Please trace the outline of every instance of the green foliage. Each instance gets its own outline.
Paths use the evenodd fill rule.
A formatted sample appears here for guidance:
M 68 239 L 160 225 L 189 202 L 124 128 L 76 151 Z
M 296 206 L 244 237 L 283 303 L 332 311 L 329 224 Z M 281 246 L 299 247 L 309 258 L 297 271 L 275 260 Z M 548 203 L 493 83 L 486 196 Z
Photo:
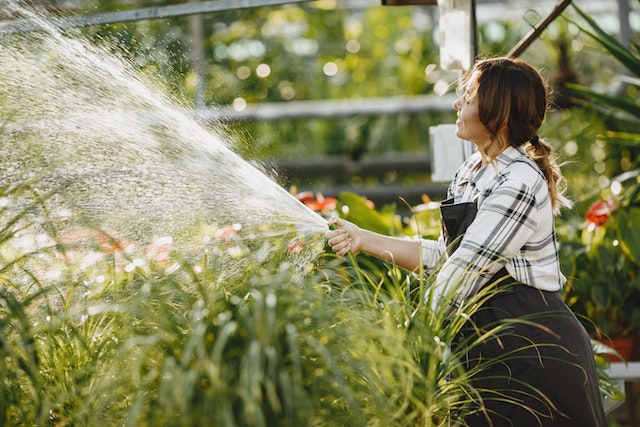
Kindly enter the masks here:
M 420 403 L 413 403 L 432 418 L 425 425 L 439 425 L 437 419 L 452 422 L 467 411 L 477 391 L 469 386 L 469 379 L 482 376 L 482 370 L 493 364 L 499 364 L 509 360 L 512 355 L 504 354 L 500 357 L 487 360 L 475 369 L 465 370 L 458 363 L 464 356 L 463 346 L 467 345 L 472 348 L 503 333 L 517 323 L 538 325 L 535 316 L 494 324 L 469 336 L 461 347 L 452 344 L 469 317 L 489 298 L 501 289 L 493 287 L 483 290 L 455 313 L 448 313 L 445 307 L 441 306 L 431 311 L 432 279 L 420 280 L 425 272 L 419 272 L 418 276 L 411 276 L 397 267 L 362 254 L 349 254 L 347 260 L 352 274 L 344 276 L 344 287 L 361 287 L 374 295 L 368 300 L 383 308 L 385 313 L 390 309 L 398 326 L 402 325 L 407 328 L 406 343 L 413 349 L 414 357 L 421 368 L 420 384 L 414 391 Z M 587 249 L 579 244 L 562 244 L 562 253 L 581 253 L 576 257 L 561 257 L 577 261 L 571 279 L 570 303 L 576 305 L 586 302 L 590 311 L 587 317 L 596 321 L 611 315 L 610 309 L 616 301 L 624 301 L 640 284 L 636 277 L 630 287 L 615 289 L 615 293 L 604 296 L 605 300 L 590 306 L 593 295 L 592 276 L 599 274 L 598 278 L 604 281 L 613 277 L 611 272 L 633 275 L 636 266 L 622 266 L 608 258 L 599 259 L 597 254 L 589 254 Z M 362 197 L 344 192 L 340 197 L 342 215 L 358 225 L 399 237 L 416 235 L 434 238 L 438 236 L 440 227 L 438 210 L 428 203 L 425 210 L 420 210 L 408 221 L 416 228 L 408 227 L 403 230 L 398 227 L 393 215 L 394 206 L 384 206 L 378 212 Z M 603 398 L 615 401 L 624 397 L 612 383 L 606 372 L 609 363 L 606 354 L 616 354 L 613 350 L 594 340 L 592 344 L 596 355 L 599 384 Z M 638 300 L 626 300 L 620 313 L 635 311 L 634 317 L 640 314 Z M 578 288 L 586 282 L 589 295 L 577 295 Z M 458 288 L 454 285 L 449 291 L 448 298 L 452 298 Z M 440 411 L 443 406 L 449 408 L 446 416 Z M 602 283 L 602 290 L 608 290 L 609 283 Z M 446 373 L 447 381 L 443 381 L 439 373 Z M 532 388 L 528 391 L 535 395 L 539 392 Z M 600 273 L 597 269 L 607 270 Z M 606 305 L 604 309 L 598 303 Z M 616 267 L 611 269 L 612 262 Z
M 565 261 L 563 272 L 567 275 L 568 281 L 565 291 L 565 298 L 569 306 L 580 316 L 596 337 L 601 333 L 613 337 L 626 335 L 640 327 L 640 278 L 637 274 L 639 264 L 635 263 L 625 252 L 619 243 L 620 232 L 630 226 L 623 211 L 617 218 L 610 218 L 606 226 L 591 230 L 583 230 L 581 242 L 564 242 L 561 247 L 561 255 Z
M 392 206 L 384 207 L 381 212 L 373 209 L 367 199 L 354 193 L 349 193 L 345 192 L 340 195 L 340 203 L 337 209 L 342 210 L 346 207 L 348 212 L 345 217 L 353 218 L 359 226 L 379 233 L 388 234 L 394 234 L 393 229 L 397 230 L 399 218 L 396 216 Z
M 640 222 L 640 208 L 634 207 L 622 211 L 618 214 L 618 237 L 622 248 L 625 253 L 635 264 L 640 265 L 640 231 L 637 226 Z
M 24 420 L 28 423 L 42 424 L 46 418 L 47 405 L 45 396 L 40 393 L 44 382 L 41 367 L 41 356 L 39 352 L 37 335 L 39 330 L 38 324 L 30 315 L 30 310 L 47 298 L 47 290 L 33 273 L 33 267 L 40 262 L 31 263 L 32 258 L 37 258 L 43 255 L 39 250 L 28 253 L 6 245 L 8 241 L 21 238 L 26 231 L 40 230 L 41 219 L 47 215 L 43 202 L 51 195 L 41 195 L 34 191 L 30 182 L 7 184 L 0 187 L 0 199 L 6 201 L 0 209 L 0 218 L 3 225 L 0 231 L 0 379 L 3 385 L 0 389 L 0 425 L 16 425 Z M 19 202 L 14 198 L 18 194 L 25 195 Z
M 612 382 L 607 373 L 610 363 L 609 356 L 620 358 L 620 354 L 614 349 L 592 338 L 591 343 L 595 356 L 596 366 L 598 373 L 598 381 L 603 397 L 604 398 L 609 400 L 609 402 L 624 401 L 625 397 L 624 391 L 620 390 L 619 383 Z M 609 422 L 610 424 L 617 421 L 609 419 Z
M 39 390 L 42 384 L 41 376 L 39 370 L 39 359 L 36 349 L 33 327 L 30 323 L 30 319 L 26 313 L 26 307 L 32 302 L 32 298 L 22 302 L 11 290 L 3 287 L 0 292 L 0 376 L 3 386 L 0 392 L 0 424 L 9 425 L 17 422 L 22 419 L 33 420 L 44 420 L 42 397 Z M 3 286 L 11 285 L 3 280 Z
M 417 349 L 416 343 L 427 336 L 417 317 L 407 324 L 408 318 L 427 313 L 413 302 L 380 293 L 361 282 L 346 286 L 338 285 L 342 268 L 329 258 L 323 274 L 301 274 L 299 259 L 290 254 L 261 263 L 246 252 L 243 256 L 256 261 L 230 274 L 220 258 L 237 256 L 223 240 L 215 244 L 220 251 L 208 251 L 181 261 L 177 252 L 171 265 L 150 260 L 122 271 L 113 240 L 103 247 L 105 261 L 84 268 L 71 260 L 71 251 L 98 251 L 100 247 L 63 243 L 65 234 L 47 219 L 47 200 L 29 192 L 28 184 L 3 189 L 3 238 L 0 242 L 2 290 L 0 294 L 0 334 L 3 388 L 0 412 L 3 425 L 46 424 L 47 420 L 57 425 L 222 425 L 226 426 L 317 425 L 415 425 L 446 418 L 452 395 L 425 393 L 425 387 L 436 391 L 444 373 L 433 367 L 427 384 L 421 369 L 431 351 L 438 355 L 428 363 L 441 367 L 444 342 Z M 394 281 L 401 298 L 412 279 L 396 271 Z M 30 244 L 33 235 L 39 236 L 41 246 Z M 420 365 L 413 354 L 419 350 L 422 355 Z M 430 402 L 427 419 L 423 402 Z M 129 263 L 139 254 L 129 254 Z M 269 238 L 275 249 L 277 238 Z
M 640 59 L 637 54 L 640 54 L 640 46 L 636 43 L 632 43 L 632 49 L 630 50 L 614 37 L 607 33 L 599 26 L 597 22 L 577 6 L 573 5 L 574 9 L 579 13 L 580 17 L 586 21 L 588 25 L 593 31 L 589 31 L 583 26 L 577 25 L 580 29 L 605 48 L 608 53 L 610 54 L 630 71 L 638 77 L 640 77 L 640 70 L 638 66 Z
M 62 225 L 49 216 L 51 195 L 42 198 L 27 184 L 2 188 L 3 237 L 0 241 L 0 357 L 2 381 L 0 419 L 7 426 L 54 424 L 58 425 L 193 426 L 197 425 L 250 426 L 346 425 L 445 426 L 468 413 L 477 397 L 468 379 L 481 374 L 483 368 L 504 359 L 490 360 L 469 371 L 462 369 L 463 349 L 451 345 L 468 318 L 495 290 L 487 289 L 451 314 L 446 303 L 431 310 L 431 282 L 424 274 L 412 274 L 388 264 L 374 264 L 363 258 L 339 259 L 332 254 L 310 259 L 304 251 L 318 236 L 298 240 L 295 246 L 270 235 L 263 243 L 284 254 L 263 259 L 243 251 L 243 268 L 230 270 L 239 239 L 217 240 L 194 254 L 194 248 L 172 251 L 168 259 L 135 252 L 119 253 L 122 242 L 112 239 L 92 246 L 84 241 L 69 242 L 68 228 L 84 230 L 91 237 L 96 232 L 70 217 Z M 476 345 L 510 327 L 506 322 L 467 338 L 466 345 Z M 101 261 L 88 263 L 83 253 L 101 255 Z M 344 196 L 351 204 L 365 202 Z M 382 224 L 386 215 L 374 215 Z
M 640 264 L 640 237 L 637 232 L 637 224 L 640 219 L 638 194 L 640 190 L 637 180 L 640 133 L 637 123 L 640 116 L 640 107 L 637 96 L 637 81 L 633 80 L 627 92 L 615 95 L 602 93 L 582 86 L 570 85 L 571 89 L 588 99 L 587 107 L 599 112 L 606 111 L 611 117 L 606 123 L 610 130 L 602 132 L 600 138 L 602 152 L 606 141 L 607 157 L 615 167 L 606 171 L 612 174 L 611 180 L 620 188 L 610 190 L 617 195 L 619 207 L 601 224 L 592 224 L 573 236 L 565 235 L 566 241 L 562 242 L 563 258 L 568 261 L 566 265 L 569 279 L 566 295 L 567 301 L 577 313 L 586 317 L 597 330 L 611 336 L 628 335 L 636 332 L 640 326 L 640 279 L 638 275 Z M 597 22 L 578 7 L 573 6 L 586 25 L 573 23 L 582 31 L 599 44 L 612 59 L 618 62 L 637 78 L 640 68 L 640 48 L 636 42 L 629 49 L 602 29 Z M 601 193 L 590 193 L 584 200 L 601 199 Z M 621 158 L 627 160 L 623 170 Z
M 461 369 L 461 351 L 449 353 L 452 341 L 470 314 L 490 295 L 491 289 L 464 305 L 452 320 L 444 307 L 432 312 L 423 301 L 430 298 L 430 279 L 358 256 L 344 260 L 328 255 L 314 264 L 289 252 L 291 240 L 269 237 L 262 241 L 220 240 L 195 250 L 173 253 L 168 265 L 143 254 L 121 254 L 110 244 L 73 245 L 64 240 L 65 233 L 76 226 L 94 238 L 100 227 L 51 219 L 47 195 L 38 195 L 27 183 L 0 188 L 0 345 L 0 425 L 116 425 L 137 426 L 174 425 L 267 426 L 322 425 L 445 426 L 465 413 L 476 394 L 467 381 L 479 372 Z M 419 34 L 409 27 L 408 9 L 385 9 L 385 15 L 373 11 L 364 18 L 371 38 L 361 41 L 361 55 L 329 53 L 336 38 L 342 44 L 350 39 L 347 13 L 313 11 L 309 26 L 301 16 L 306 9 L 294 6 L 279 10 L 266 8 L 252 11 L 242 20 L 232 13 L 207 18 L 209 53 L 259 40 L 270 57 L 258 55 L 241 63 L 213 62 L 207 71 L 210 78 L 207 95 L 208 102 L 227 103 L 240 94 L 248 99 L 281 101 L 289 90 L 309 99 L 346 95 L 348 81 L 363 95 L 428 92 L 433 82 L 418 78 L 434 53 L 429 49 L 431 33 Z M 93 36 L 113 38 L 149 73 L 170 69 L 168 85 L 180 93 L 193 93 L 193 77 L 180 58 L 188 39 L 187 22 L 178 20 L 169 35 L 162 32 L 165 22 L 142 23 L 135 29 L 124 24 L 98 30 Z M 439 225 L 434 209 L 417 212 L 404 224 L 391 205 L 377 211 L 356 195 L 343 194 L 340 206 L 349 206 L 349 220 L 392 235 L 438 235 Z M 356 156 L 374 147 L 384 151 L 383 141 L 393 133 L 387 118 L 375 123 L 349 123 L 342 127 L 305 121 L 285 134 L 273 133 L 285 141 L 294 140 L 298 126 L 317 136 L 332 135 L 332 151 L 342 150 L 342 136 L 349 136 L 346 150 Z M 308 56 L 294 55 L 286 47 L 296 42 L 309 43 L 325 29 L 310 67 Z M 237 70 L 243 65 L 253 67 L 268 61 L 273 69 L 271 77 L 239 79 Z M 351 72 L 332 79 L 318 72 L 326 61 L 335 61 Z M 86 252 L 99 253 L 102 261 L 86 266 L 69 259 L 72 251 L 80 258 Z M 510 325 L 498 325 L 467 342 L 474 346 Z M 418 141 L 432 117 L 409 128 Z M 292 21 L 303 31 L 292 39 L 285 30 Z M 390 43 L 383 32 L 394 32 L 402 43 Z M 119 1 L 99 2 L 110 10 L 121 8 Z M 153 6 L 160 2 L 129 2 L 131 6 Z M 274 75 L 286 77 L 290 82 L 276 81 Z M 166 51 L 155 51 L 157 39 Z M 268 37 L 261 29 L 276 29 Z M 373 83 L 363 88 L 360 78 Z M 258 257 L 263 251 L 275 256 Z M 400 125 L 413 119 L 402 117 Z
M 574 84 L 569 84 L 570 89 L 587 100 L 582 102 L 593 110 L 606 112 L 612 117 L 608 121 L 609 131 L 604 135 L 610 146 L 611 155 L 615 157 L 621 156 L 614 148 L 618 145 L 622 147 L 622 151 L 628 151 L 624 157 L 630 158 L 633 166 L 638 168 L 638 148 L 640 141 L 640 128 L 637 123 L 640 116 L 640 104 L 638 100 L 638 89 L 640 85 L 640 45 L 632 41 L 629 48 L 603 30 L 596 21 L 575 5 L 574 8 L 585 22 L 587 26 L 575 23 L 575 25 L 603 48 L 608 56 L 623 67 L 632 77 L 622 79 L 624 91 L 614 94 L 603 93 L 586 87 Z M 626 170 L 632 168 L 627 165 Z
M 411 215 L 407 218 L 403 218 L 398 213 L 395 204 L 384 205 L 377 210 L 369 200 L 355 193 L 344 192 L 339 195 L 338 211 L 342 212 L 343 217 L 366 229 L 392 236 L 416 235 L 435 238 L 439 235 L 441 227 L 438 204 L 431 202 L 413 207 Z

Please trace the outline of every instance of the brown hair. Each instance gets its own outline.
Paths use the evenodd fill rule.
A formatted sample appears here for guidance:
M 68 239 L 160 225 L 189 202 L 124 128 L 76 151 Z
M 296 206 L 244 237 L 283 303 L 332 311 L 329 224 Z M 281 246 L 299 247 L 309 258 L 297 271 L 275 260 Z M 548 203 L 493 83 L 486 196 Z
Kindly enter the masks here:
M 539 72 L 526 62 L 514 58 L 504 57 L 479 60 L 462 80 L 474 86 L 466 88 L 471 94 L 478 96 L 479 108 L 479 118 L 489 132 L 493 140 L 502 144 L 508 143 L 499 139 L 497 134 L 506 124 L 509 145 L 519 147 L 527 143 L 526 151 L 528 155 L 538 166 L 546 178 L 554 212 L 558 213 L 561 207 L 571 205 L 570 201 L 563 195 L 564 180 L 551 145 L 539 137 L 537 133 L 543 122 L 549 105 L 549 96 L 546 84 Z M 476 76 L 475 81 L 469 82 L 472 74 Z

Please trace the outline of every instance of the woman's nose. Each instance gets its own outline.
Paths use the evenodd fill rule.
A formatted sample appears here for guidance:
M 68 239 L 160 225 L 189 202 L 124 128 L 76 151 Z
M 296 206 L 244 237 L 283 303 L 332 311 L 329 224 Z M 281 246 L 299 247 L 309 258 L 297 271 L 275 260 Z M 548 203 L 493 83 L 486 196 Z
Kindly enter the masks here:
M 460 97 L 455 100 L 454 100 L 453 104 L 453 108 L 457 110 L 459 110 L 458 105 L 459 107 L 459 102 L 461 99 L 461 97 Z

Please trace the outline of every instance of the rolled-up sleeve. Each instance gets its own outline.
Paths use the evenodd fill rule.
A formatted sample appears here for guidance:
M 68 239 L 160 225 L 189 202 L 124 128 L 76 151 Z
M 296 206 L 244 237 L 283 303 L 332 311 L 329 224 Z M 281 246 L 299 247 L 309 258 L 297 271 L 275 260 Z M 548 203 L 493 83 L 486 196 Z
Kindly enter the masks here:
M 421 251 L 422 263 L 427 273 L 431 273 L 441 259 L 444 253 L 445 247 L 444 239 L 441 235 L 438 240 L 420 239 L 419 240 Z

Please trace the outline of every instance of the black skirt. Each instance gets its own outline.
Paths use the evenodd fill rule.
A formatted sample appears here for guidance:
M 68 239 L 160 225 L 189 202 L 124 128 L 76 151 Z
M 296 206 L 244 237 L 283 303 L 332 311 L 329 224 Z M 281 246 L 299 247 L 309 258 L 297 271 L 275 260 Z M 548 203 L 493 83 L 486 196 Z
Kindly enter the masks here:
M 546 292 L 512 281 L 508 284 L 500 286 L 500 292 L 493 297 L 476 312 L 460 333 L 459 340 L 467 348 L 465 362 L 475 394 L 472 409 L 476 413 L 465 417 L 465 421 L 470 427 L 489 426 L 514 426 L 519 427 L 548 426 L 603 427 L 607 425 L 598 384 L 598 378 L 590 339 L 584 327 L 566 305 L 558 292 Z M 488 330 L 501 324 L 509 325 L 484 343 L 474 347 L 468 345 L 478 337 L 478 330 Z
M 516 282 L 503 267 L 488 283 L 498 282 L 499 291 L 476 311 L 457 336 L 458 351 L 464 355 L 465 366 L 473 387 L 470 392 L 472 414 L 463 418 L 469 427 L 497 427 L 603 427 L 607 425 L 598 383 L 598 377 L 590 339 L 584 327 L 566 305 L 558 292 L 547 292 Z M 463 234 L 475 218 L 478 209 L 475 202 L 454 203 L 452 198 L 441 203 L 442 227 L 449 254 L 455 251 Z M 478 345 L 473 345 L 481 333 L 500 327 L 487 334 L 490 338 Z

